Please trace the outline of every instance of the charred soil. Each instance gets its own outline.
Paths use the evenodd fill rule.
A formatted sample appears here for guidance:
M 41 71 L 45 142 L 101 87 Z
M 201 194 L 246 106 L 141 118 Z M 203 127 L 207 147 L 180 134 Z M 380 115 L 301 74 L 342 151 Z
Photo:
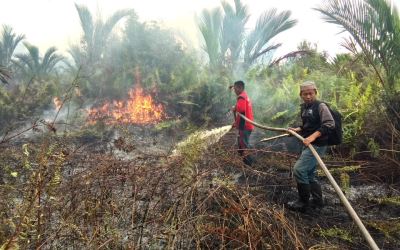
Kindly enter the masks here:
M 234 130 L 227 133 L 219 142 L 205 148 L 200 146 L 203 142 L 201 138 L 193 138 L 178 155 L 171 156 L 173 146 L 185 133 L 173 135 L 158 131 L 151 127 L 131 127 L 112 130 L 100 134 L 89 132 L 58 136 L 50 135 L 3 146 L 0 155 L 2 165 L 0 191 L 1 195 L 0 208 L 1 213 L 0 246 L 7 248 L 68 248 L 91 249 L 95 248 L 120 249 L 152 248 L 183 249 L 247 248 L 254 249 L 369 249 L 367 244 L 341 204 L 337 196 L 324 176 L 320 176 L 326 205 L 320 210 L 312 209 L 303 214 L 287 210 L 286 203 L 297 196 L 290 170 L 297 157 L 295 153 L 260 145 L 251 151 L 258 160 L 252 167 L 245 166 L 236 151 Z M 381 249 L 397 249 L 400 241 L 399 229 L 400 194 L 398 182 L 399 172 L 397 168 L 384 162 L 356 161 L 335 158 L 326 161 L 331 170 L 338 170 L 333 175 Z M 346 165 L 354 168 L 342 169 Z

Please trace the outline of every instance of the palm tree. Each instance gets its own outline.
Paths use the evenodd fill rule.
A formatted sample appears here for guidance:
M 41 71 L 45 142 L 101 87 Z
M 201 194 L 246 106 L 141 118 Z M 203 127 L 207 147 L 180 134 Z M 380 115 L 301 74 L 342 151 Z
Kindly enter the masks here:
M 203 10 L 199 26 L 200 31 L 202 34 L 205 44 L 203 48 L 206 52 L 209 58 L 211 68 L 215 68 L 219 67 L 222 61 L 221 49 L 220 45 L 221 35 L 221 26 L 222 16 L 221 11 L 218 7 L 210 11 Z
M 106 46 L 109 37 L 113 29 L 118 22 L 123 18 L 132 15 L 134 12 L 131 10 L 120 10 L 116 12 L 109 18 L 104 22 L 100 19 L 95 21 L 92 16 L 89 10 L 86 6 L 75 4 L 80 19 L 82 30 L 83 28 L 82 46 L 80 51 L 87 64 L 91 65 L 96 62 L 103 57 L 104 50 Z M 80 58 L 76 63 L 81 63 L 82 57 L 77 55 L 77 48 L 72 47 L 70 53 L 74 59 Z
M 10 78 L 11 73 L 10 72 L 7 68 L 1 65 L 0 66 L 0 82 L 5 83 L 7 83 Z
M 326 21 L 340 26 L 346 31 L 348 31 L 357 44 L 361 49 L 368 61 L 374 68 L 383 86 L 389 91 L 393 91 L 396 80 L 400 75 L 400 21 L 398 12 L 396 8 L 391 8 L 390 4 L 384 0 L 354 0 L 350 1 L 344 0 L 329 0 L 321 7 L 315 9 L 323 14 Z M 381 74 L 381 67 L 384 69 L 386 77 Z
M 32 45 L 28 43 L 24 43 L 25 48 L 28 50 L 28 54 L 18 54 L 14 57 L 17 59 L 13 61 L 22 71 L 26 76 L 33 77 L 42 78 L 46 76 L 51 73 L 54 69 L 57 63 L 64 59 L 61 55 L 55 54 L 57 48 L 53 47 L 49 48 L 45 53 L 43 57 L 41 57 L 39 51 L 38 47 Z
M 398 87 L 400 83 L 400 21 L 398 11 L 385 0 L 354 0 L 350 1 L 344 0 L 327 0 L 325 4 L 321 7 L 315 9 L 323 14 L 326 21 L 340 26 L 346 31 L 348 31 L 357 44 L 361 49 L 367 61 L 374 69 L 379 79 L 385 90 L 385 96 L 383 99 L 387 108 L 387 113 L 391 119 L 397 119 L 393 123 L 396 128 L 400 130 L 400 100 Z M 354 52 L 356 51 L 355 46 L 347 46 Z
M 24 35 L 16 35 L 11 27 L 6 25 L 3 25 L 3 29 L 0 42 L 0 64 L 4 67 L 8 67 L 10 66 L 12 57 L 17 46 L 25 37 Z
M 11 61 L 15 50 L 18 44 L 25 38 L 24 35 L 16 35 L 11 27 L 3 24 L 3 28 L 1 36 L 0 45 L 0 82 L 6 83 L 10 78 L 11 76 Z
M 259 18 L 254 29 L 248 36 L 246 42 L 244 54 L 244 59 L 245 65 L 249 66 L 256 62 L 260 58 L 271 51 L 276 49 L 282 45 L 281 43 L 270 44 L 270 42 L 274 37 L 283 32 L 293 27 L 297 22 L 296 20 L 290 19 L 291 11 L 284 11 L 278 14 L 277 11 L 274 7 L 273 9 L 265 11 Z
M 255 27 L 249 34 L 246 34 L 245 26 L 250 16 L 248 12 L 247 6 L 242 4 L 240 0 L 234 0 L 234 7 L 230 5 L 226 2 L 222 2 L 223 10 L 216 8 L 210 11 L 204 10 L 200 18 L 199 27 L 205 42 L 204 48 L 209 58 L 210 66 L 219 68 L 227 66 L 235 70 L 238 66 L 242 66 L 246 70 L 258 60 L 268 53 L 282 45 L 280 44 L 270 44 L 271 39 L 282 32 L 291 28 L 295 25 L 297 21 L 290 19 L 291 12 L 289 11 L 278 13 L 276 9 L 272 9 L 264 12 L 259 18 Z
M 245 38 L 245 26 L 250 16 L 248 12 L 248 8 L 239 1 L 241 0 L 234 0 L 235 8 L 234 8 L 226 2 L 222 2 L 223 10 L 225 14 L 222 25 L 221 50 L 221 54 L 229 59 L 230 56 L 231 65 L 235 66 L 238 62 L 243 45 L 243 42 Z M 229 54 L 227 55 L 228 50 L 229 50 Z

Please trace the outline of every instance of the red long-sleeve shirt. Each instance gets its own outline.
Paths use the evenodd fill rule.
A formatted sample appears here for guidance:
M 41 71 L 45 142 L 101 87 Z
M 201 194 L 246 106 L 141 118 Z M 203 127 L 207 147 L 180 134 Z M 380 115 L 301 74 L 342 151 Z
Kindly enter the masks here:
M 246 117 L 252 121 L 254 120 L 253 116 L 252 105 L 250 100 L 248 97 L 247 93 L 244 91 L 242 91 L 237 98 L 236 106 L 235 107 L 235 111 L 242 114 Z M 238 115 L 236 115 L 235 126 L 240 130 L 252 130 L 254 129 L 254 125 L 253 125 L 249 122 L 246 121 Z

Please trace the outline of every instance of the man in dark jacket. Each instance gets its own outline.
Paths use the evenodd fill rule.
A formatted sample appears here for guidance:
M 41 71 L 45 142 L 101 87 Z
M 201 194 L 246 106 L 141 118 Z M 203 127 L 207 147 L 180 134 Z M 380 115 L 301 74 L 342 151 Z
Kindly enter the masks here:
M 318 101 L 316 97 L 317 93 L 317 88 L 314 82 L 310 81 L 306 81 L 300 85 L 300 96 L 304 102 L 301 106 L 301 112 L 302 126 L 290 129 L 301 134 L 305 138 L 303 142 L 304 146 L 300 157 L 295 164 L 294 169 L 294 174 L 297 184 L 298 193 L 299 197 L 296 201 L 288 203 L 289 209 L 304 212 L 309 206 L 309 198 L 311 193 L 312 198 L 311 202 L 311 206 L 316 207 L 322 207 L 323 203 L 321 186 L 320 185 L 315 178 L 317 164 L 317 160 L 313 155 L 308 147 L 311 143 L 320 156 L 324 155 L 328 146 L 328 131 L 336 126 L 331 113 L 328 107 L 325 103 Z
M 233 125 L 234 128 L 238 129 L 239 134 L 238 139 L 238 143 L 239 151 L 240 155 L 244 156 L 243 160 L 245 164 L 250 165 L 252 164 L 253 160 L 250 154 L 245 150 L 250 147 L 249 142 L 249 138 L 254 127 L 255 126 L 241 117 L 237 113 L 243 114 L 247 118 L 252 121 L 254 120 L 253 117 L 252 104 L 245 90 L 244 91 L 245 85 L 243 81 L 236 81 L 233 86 L 230 87 L 234 89 L 234 91 L 237 96 L 237 100 L 236 105 L 231 108 L 231 110 L 235 116 L 235 121 Z

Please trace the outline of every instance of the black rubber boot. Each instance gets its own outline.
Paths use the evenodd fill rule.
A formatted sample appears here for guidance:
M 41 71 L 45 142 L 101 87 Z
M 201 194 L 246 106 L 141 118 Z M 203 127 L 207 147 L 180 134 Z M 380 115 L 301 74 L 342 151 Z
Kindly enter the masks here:
M 310 206 L 314 208 L 322 208 L 324 204 L 323 203 L 323 199 L 321 187 L 319 183 L 317 182 L 310 182 L 310 186 L 311 194 L 312 198 L 310 202 Z
M 244 155 L 243 161 L 246 165 L 251 166 L 252 166 L 254 162 L 254 158 L 250 155 L 246 155 L 245 157 Z
M 291 202 L 288 203 L 288 207 L 290 210 L 302 212 L 306 212 L 307 209 L 309 205 L 310 189 L 310 185 L 308 184 L 297 183 L 297 187 L 299 196 L 298 200 Z

